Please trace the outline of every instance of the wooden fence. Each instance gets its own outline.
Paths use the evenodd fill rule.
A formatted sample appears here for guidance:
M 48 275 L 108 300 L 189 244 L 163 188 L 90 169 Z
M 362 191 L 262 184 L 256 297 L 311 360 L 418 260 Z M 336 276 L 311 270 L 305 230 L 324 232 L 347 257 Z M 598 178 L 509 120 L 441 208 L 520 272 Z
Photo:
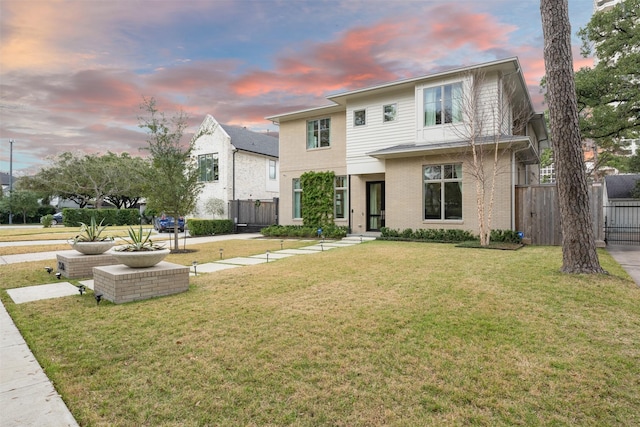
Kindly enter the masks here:
M 557 189 L 556 184 L 542 184 L 544 185 L 516 186 L 516 205 L 515 222 L 516 230 L 524 232 L 524 241 L 534 245 L 562 245 L 562 236 Z M 603 186 L 599 183 L 590 185 L 590 208 L 592 225 L 598 246 L 604 246 Z
M 258 232 L 261 228 L 278 223 L 278 198 L 271 200 L 233 200 L 229 202 L 229 219 L 234 220 L 235 232 Z

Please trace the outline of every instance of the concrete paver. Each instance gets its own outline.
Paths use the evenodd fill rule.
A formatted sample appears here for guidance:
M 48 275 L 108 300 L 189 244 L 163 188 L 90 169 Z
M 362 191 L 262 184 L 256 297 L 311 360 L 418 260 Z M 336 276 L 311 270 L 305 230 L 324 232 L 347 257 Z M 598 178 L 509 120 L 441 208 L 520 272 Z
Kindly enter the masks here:
M 44 299 L 55 298 L 79 294 L 78 287 L 68 282 L 64 281 L 55 283 L 17 288 L 7 289 L 7 292 L 14 302 L 19 304 Z
M 607 252 L 615 259 L 632 278 L 639 287 L 640 285 L 640 246 L 636 245 L 608 245 L 606 248 Z

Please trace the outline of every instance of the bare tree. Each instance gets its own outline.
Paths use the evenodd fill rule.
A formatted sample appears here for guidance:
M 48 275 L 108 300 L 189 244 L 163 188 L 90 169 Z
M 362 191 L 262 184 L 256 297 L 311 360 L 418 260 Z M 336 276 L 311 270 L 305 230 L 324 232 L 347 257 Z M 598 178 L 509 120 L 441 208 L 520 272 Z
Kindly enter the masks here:
M 575 88 L 571 43 L 571 30 L 569 20 L 567 0 L 541 0 L 540 6 L 544 39 L 544 56 L 547 84 L 547 96 L 555 163 L 562 232 L 563 263 L 561 271 L 568 273 L 604 273 L 598 259 L 595 242 L 595 237 L 590 220 L 589 195 L 586 176 L 582 157 L 581 138 Z
M 454 128 L 454 132 L 469 145 L 463 156 L 465 172 L 471 176 L 475 182 L 478 229 L 481 247 L 489 245 L 492 226 L 497 176 L 502 173 L 511 173 L 510 169 L 501 168 L 501 159 L 510 152 L 513 139 L 512 135 L 521 133 L 532 115 L 528 105 L 515 103 L 515 95 L 516 87 L 508 76 L 498 75 L 496 81 L 489 81 L 485 72 L 480 69 L 468 73 L 464 80 L 470 83 L 461 92 L 459 101 L 462 124 Z M 488 88 L 495 88 L 487 93 Z

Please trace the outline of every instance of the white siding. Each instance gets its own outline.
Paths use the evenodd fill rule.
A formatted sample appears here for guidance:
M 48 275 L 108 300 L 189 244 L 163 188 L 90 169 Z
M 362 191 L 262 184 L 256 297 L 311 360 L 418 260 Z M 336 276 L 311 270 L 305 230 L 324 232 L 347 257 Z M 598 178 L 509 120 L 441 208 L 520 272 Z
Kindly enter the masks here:
M 410 89 L 374 97 L 370 97 L 354 102 L 349 102 L 346 113 L 347 147 L 346 157 L 348 174 L 381 173 L 385 171 L 384 161 L 368 156 L 367 153 L 392 146 L 403 144 L 411 144 L 415 142 L 414 132 L 416 116 L 415 112 L 414 91 Z M 383 122 L 383 105 L 397 104 L 397 113 L 395 121 Z M 353 126 L 354 111 L 366 109 L 367 121 L 365 126 Z

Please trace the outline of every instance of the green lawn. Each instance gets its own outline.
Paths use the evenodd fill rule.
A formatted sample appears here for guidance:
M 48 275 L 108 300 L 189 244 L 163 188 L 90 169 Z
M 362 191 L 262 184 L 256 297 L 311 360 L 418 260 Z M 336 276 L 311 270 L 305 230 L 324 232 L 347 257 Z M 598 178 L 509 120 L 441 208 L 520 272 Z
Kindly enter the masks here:
M 610 276 L 562 275 L 560 247 L 526 247 L 517 251 L 479 250 L 444 244 L 370 242 L 355 246 L 193 277 L 188 293 L 122 305 L 96 304 L 90 294 L 15 305 L 3 289 L 0 296 L 33 351 L 81 426 L 227 426 L 320 426 L 535 425 L 626 426 L 640 425 L 640 290 L 604 250 L 600 252 L 601 263 Z M 3 288 L 50 281 L 40 262 L 0 266 Z M 225 253 L 262 253 L 265 247 L 234 248 L 229 241 Z M 193 254 L 169 256 L 168 260 L 188 264 Z M 279 245 L 279 241 L 252 241 L 256 245 Z M 206 251 L 213 259 L 217 253 L 213 246 Z

